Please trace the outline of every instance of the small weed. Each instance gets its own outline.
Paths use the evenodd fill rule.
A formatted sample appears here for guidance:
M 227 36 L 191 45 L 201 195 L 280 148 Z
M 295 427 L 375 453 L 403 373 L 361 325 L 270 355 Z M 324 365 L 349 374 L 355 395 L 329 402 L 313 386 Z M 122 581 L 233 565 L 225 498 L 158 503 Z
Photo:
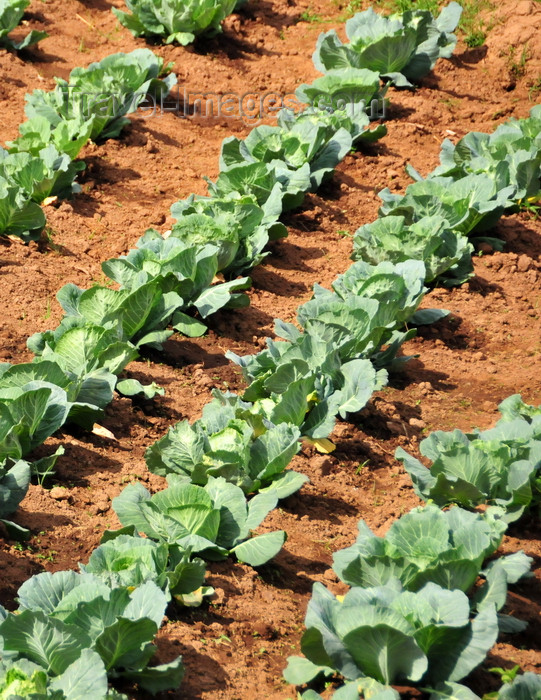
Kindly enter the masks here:
M 48 561 L 52 563 L 54 563 L 54 557 L 57 553 L 58 552 L 54 550 L 50 550 L 47 554 L 45 553 L 36 554 L 36 558 L 41 560 Z
M 487 670 L 492 673 L 499 675 L 503 684 L 508 684 L 513 682 L 518 674 L 520 669 L 520 665 L 516 664 L 513 668 L 509 669 L 505 669 L 501 667 L 494 667 Z M 498 692 L 493 693 L 488 693 L 483 696 L 483 700 L 492 700 L 500 696 Z
M 352 234 L 348 231 L 350 230 L 338 230 L 337 233 L 339 236 L 352 238 Z
M 300 20 L 304 22 L 311 23 L 320 23 L 324 21 L 322 16 L 320 14 L 313 12 L 310 5 L 307 9 L 300 14 Z
M 486 38 L 486 32 L 482 30 L 475 30 L 465 36 L 464 40 L 466 44 L 470 48 L 474 48 L 482 46 L 485 42 Z
M 441 98 L 440 97 L 439 102 L 447 107 L 450 112 L 454 112 L 460 105 L 460 100 L 452 98 Z
M 530 52 L 527 42 L 523 47 L 519 56 L 517 58 L 517 47 L 513 45 L 509 45 L 507 53 L 507 68 L 511 79 L 516 81 L 524 76 L 526 68 L 526 64 L 530 57 Z
M 51 316 L 51 301 L 49 296 L 47 299 L 45 312 L 43 316 L 43 320 L 48 320 Z
M 355 471 L 355 475 L 359 475 L 369 462 L 368 458 L 367 460 L 363 461 L 365 462 L 359 464 Z
M 541 92 L 541 77 L 539 77 L 539 78 L 528 86 L 528 92 L 529 100 L 533 102 L 538 92 Z
M 486 39 L 487 34 L 494 27 L 494 20 L 491 20 L 487 23 L 482 17 L 483 11 L 486 15 L 496 8 L 496 4 L 490 0 L 464 0 L 461 3 L 463 10 L 459 25 L 459 29 L 463 32 L 466 45 L 470 48 L 475 48 L 483 45 Z

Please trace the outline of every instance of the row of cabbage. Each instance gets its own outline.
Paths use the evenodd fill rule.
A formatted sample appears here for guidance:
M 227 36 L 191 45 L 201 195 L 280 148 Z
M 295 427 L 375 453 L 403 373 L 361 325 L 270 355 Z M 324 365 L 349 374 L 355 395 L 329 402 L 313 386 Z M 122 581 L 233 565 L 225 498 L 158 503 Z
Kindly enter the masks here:
M 493 429 L 469 433 L 436 431 L 420 443 L 421 454 L 433 461 L 430 470 L 399 447 L 396 454 L 412 478 L 416 494 L 427 503 L 396 520 L 384 537 L 376 537 L 361 519 L 356 544 L 335 553 L 333 568 L 340 580 L 351 587 L 345 596 L 333 596 L 322 584 L 315 584 L 305 621 L 307 627 L 300 645 L 305 657 L 291 657 L 284 675 L 290 683 L 302 684 L 324 676 L 338 676 L 347 682 L 332 697 L 343 700 L 358 700 L 360 694 L 369 692 L 379 700 L 399 698 L 390 685 L 405 682 L 431 691 L 431 700 L 453 697 L 473 700 L 478 696 L 458 683 L 482 662 L 501 632 L 512 633 L 525 629 L 524 622 L 498 612 L 506 604 L 507 586 L 528 575 L 532 559 L 519 552 L 493 559 L 509 523 L 516 521 L 527 509 L 538 510 L 541 499 L 539 472 L 541 461 L 541 407 L 526 406 L 516 394 L 500 404 L 501 419 Z M 541 689 L 541 676 L 526 674 L 500 693 L 500 697 L 535 698 Z M 310 690 L 302 694 L 303 700 L 314 700 L 321 696 Z M 484 512 L 476 512 L 477 507 L 488 505 Z M 446 511 L 439 509 L 457 503 Z
M 19 128 L 19 136 L 0 150 L 0 235 L 20 237 L 23 241 L 38 240 L 46 224 L 45 216 L 40 204 L 59 198 L 68 197 L 81 190 L 75 179 L 85 168 L 85 163 L 77 158 L 81 150 L 89 141 L 117 137 L 129 121 L 125 115 L 135 111 L 148 94 L 156 98 L 165 97 L 176 83 L 176 76 L 170 73 L 170 66 L 164 68 L 163 61 L 148 49 L 140 49 L 127 54 L 114 54 L 86 68 L 76 68 L 71 71 L 68 81 L 57 78 L 55 89 L 51 91 L 35 90 L 26 96 L 25 114 L 28 118 Z
M 137 37 L 142 36 L 162 39 L 167 43 L 175 42 L 185 45 L 194 41 L 196 37 L 210 37 L 222 31 L 222 23 L 225 18 L 244 4 L 244 0 L 125 0 L 131 15 L 116 8 L 111 9 L 123 26 L 127 27 Z M 23 50 L 49 36 L 46 32 L 32 30 L 22 41 L 16 41 L 8 35 L 19 26 L 25 11 L 30 4 L 30 0 L 2 0 L 0 4 L 0 47 L 16 51 Z
M 294 432 L 295 424 L 279 420 L 273 401 L 264 395 L 258 407 L 232 396 L 218 398 L 214 403 L 215 411 L 208 407 L 204 418 L 212 433 L 223 432 L 212 428 L 223 426 L 226 417 L 226 430 L 242 432 L 243 422 L 253 429 L 245 432 L 245 457 L 248 449 L 257 468 L 257 454 L 264 469 L 256 469 L 254 473 L 261 483 L 272 482 L 270 491 L 264 491 L 247 503 L 241 488 L 235 484 L 228 484 L 224 477 L 204 474 L 205 486 L 195 486 L 185 482 L 187 478 L 170 476 L 170 488 L 152 497 L 139 485 L 128 487 L 114 504 L 125 530 L 106 535 L 106 540 L 96 553 L 94 564 L 103 576 L 106 571 L 112 582 L 120 586 L 140 575 L 142 580 L 159 579 L 166 589 L 172 588 L 180 599 L 194 591 L 195 585 L 200 585 L 204 574 L 201 558 L 192 558 L 192 552 L 213 559 L 225 556 L 233 550 L 241 560 L 262 564 L 278 550 L 284 539 L 284 533 L 273 533 L 250 539 L 242 545 L 252 529 L 257 526 L 276 502 L 277 497 L 289 494 L 300 485 L 298 477 L 276 478 L 298 448 L 298 437 L 302 431 Z M 395 349 L 386 355 L 378 350 L 376 332 L 371 356 L 380 356 L 381 365 L 393 358 L 401 338 L 396 338 Z M 204 461 L 205 435 L 199 434 L 198 440 L 193 441 L 194 455 L 198 450 Z M 303 428 L 308 411 L 301 401 L 295 417 L 302 419 L 296 423 Z M 353 369 L 368 371 L 368 385 L 372 385 L 378 371 L 365 366 Z M 361 401 L 357 389 L 347 403 L 352 411 Z M 118 571 L 119 552 L 123 549 L 127 570 Z M 192 444 L 185 450 L 185 442 L 175 448 L 183 456 L 192 450 Z M 327 401 L 327 408 L 340 405 L 340 397 L 334 395 L 334 400 Z M 274 463 L 275 475 L 270 468 L 266 480 L 261 472 Z M 245 483 L 244 490 L 255 491 L 259 485 Z M 141 554 L 134 556 L 126 554 L 139 545 Z M 359 282 L 358 272 L 349 278 L 353 286 Z M 278 425 L 271 424 L 265 418 L 269 415 L 277 420 Z M 149 539 L 134 537 L 137 532 L 145 533 Z M 373 386 L 366 394 L 363 405 L 369 397 Z M 225 403 L 233 410 L 223 411 Z M 231 427 L 229 418 L 238 423 Z M 284 442 L 283 432 L 290 432 Z M 317 391 L 311 402 L 317 402 Z M 287 412 L 290 408 L 284 403 L 283 409 Z M 282 429 L 282 435 L 272 431 Z M 266 440 L 256 440 L 266 435 Z
M 448 138 L 443 142 L 440 154 L 440 165 L 423 179 L 410 165 L 406 169 L 416 181 L 408 187 L 404 195 L 394 194 L 386 187 L 379 195 L 383 202 L 376 221 L 361 227 L 354 235 L 354 259 L 361 259 L 374 264 L 387 260 L 397 262 L 414 258 L 424 260 L 427 270 L 427 282 L 450 286 L 463 283 L 473 275 L 472 256 L 474 244 L 487 243 L 497 250 L 503 250 L 504 242 L 487 234 L 502 215 L 517 211 L 540 198 L 541 142 L 541 104 L 531 108 L 529 119 L 509 119 L 490 134 L 471 131 L 454 145 Z
M 247 492 L 275 490 L 280 497 L 287 496 L 305 480 L 302 475 L 284 470 L 292 443 L 291 427 L 299 429 L 299 435 L 321 446 L 331 431 L 336 416 L 359 410 L 385 379 L 384 365 L 392 364 L 401 342 L 413 333 L 401 331 L 405 321 L 431 320 L 441 315 L 432 311 L 415 311 L 424 291 L 425 269 L 419 260 L 392 264 L 385 261 L 374 267 L 358 261 L 334 283 L 334 293 L 316 287 L 313 301 L 299 308 L 298 319 L 303 332 L 296 326 L 277 321 L 276 332 L 284 341 L 268 341 L 268 349 L 250 358 L 231 357 L 240 364 L 250 384 L 242 398 L 216 392 L 214 401 L 206 407 L 201 421 L 180 423 L 146 452 L 148 469 L 169 478 L 173 483 L 190 482 L 203 485 L 219 476 L 232 480 Z M 505 510 L 489 516 L 499 534 L 492 549 L 475 551 L 476 563 L 461 567 L 466 582 L 447 581 L 447 587 L 461 591 L 450 604 L 462 611 L 462 625 L 451 621 L 448 626 L 462 627 L 457 648 L 471 637 L 467 651 L 439 666 L 435 663 L 429 680 L 425 661 L 419 663 L 409 680 L 457 681 L 479 664 L 495 641 L 498 628 L 517 631 L 521 626 L 501 615 L 497 618 L 493 603 L 501 608 L 505 601 L 507 583 L 516 581 L 529 570 L 530 561 L 520 553 L 483 571 L 482 561 L 498 548 L 506 524 L 529 505 L 538 478 L 539 458 L 534 434 L 519 414 L 528 412 L 516 396 L 505 404 L 514 403 L 518 422 L 509 422 L 483 437 L 485 453 L 484 463 L 468 454 L 459 465 L 456 456 L 460 449 L 450 452 L 447 480 L 447 500 L 472 505 L 473 491 L 477 489 L 481 502 L 497 503 Z M 517 208 L 527 193 L 539 193 L 539 108 L 533 108 L 530 118 L 505 124 L 492 135 L 470 134 L 455 149 L 463 152 L 464 143 L 481 141 L 493 162 L 501 152 L 513 164 L 520 161 L 528 176 L 516 178 L 517 167 L 484 167 L 491 176 L 504 174 L 507 179 L 507 207 L 496 207 L 490 195 L 483 201 L 476 191 L 470 192 L 470 208 L 464 208 L 461 219 L 479 222 L 482 214 L 490 214 L 492 224 L 504 211 Z M 465 593 L 482 572 L 488 583 L 477 596 L 483 603 L 483 615 L 470 622 L 470 610 L 464 619 Z M 426 468 L 416 461 L 415 478 L 432 489 L 428 497 L 439 502 L 436 496 L 444 481 L 439 465 L 429 480 Z M 479 167 L 470 151 L 470 159 L 462 158 L 463 189 L 470 185 L 469 170 Z M 473 521 L 459 509 L 453 510 L 457 528 L 469 533 Z M 286 674 L 293 683 L 310 677 L 310 665 L 302 663 L 303 672 Z M 273 453 L 266 448 L 266 469 L 261 471 L 260 451 L 271 443 L 271 432 L 275 434 Z M 369 688 L 356 683 L 348 687 L 349 698 Z M 460 236 L 450 220 L 441 218 L 449 235 Z M 447 575 L 438 572 L 434 583 L 442 585 Z M 325 657 L 321 646 L 313 652 L 317 660 Z M 433 513 L 421 529 L 430 532 Z M 462 552 L 475 548 L 469 540 L 463 543 Z M 500 459 L 496 460 L 484 443 L 489 443 Z M 479 466 L 479 472 L 472 477 L 471 464 Z M 262 430 L 258 423 L 262 417 L 268 422 Z M 448 270 L 459 262 L 446 260 Z M 435 592 L 429 587 L 425 593 L 433 599 Z M 373 654 L 389 655 L 379 647 Z M 282 426 L 283 437 L 278 441 L 278 427 Z M 459 446 L 467 439 L 454 437 Z M 473 248 L 468 242 L 467 250 L 470 258 Z M 434 229 L 425 227 L 434 240 Z M 456 481 L 464 493 L 459 497 Z M 515 431 L 520 436 L 511 444 Z M 447 650 L 446 640 L 439 651 Z M 320 611 L 320 600 L 313 605 Z

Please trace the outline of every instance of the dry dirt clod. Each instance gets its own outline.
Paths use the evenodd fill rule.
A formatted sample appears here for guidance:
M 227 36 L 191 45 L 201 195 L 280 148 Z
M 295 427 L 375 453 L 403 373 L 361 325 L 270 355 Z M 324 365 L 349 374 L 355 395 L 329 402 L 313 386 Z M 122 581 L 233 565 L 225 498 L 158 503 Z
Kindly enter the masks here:
M 526 272 L 530 269 L 532 262 L 531 258 L 525 254 L 522 254 L 519 258 L 517 264 L 517 270 L 521 272 Z
M 333 463 L 332 459 L 326 456 L 314 456 L 311 460 L 311 464 L 314 469 L 322 476 L 326 476 L 332 471 Z
M 413 417 L 409 419 L 409 425 L 413 427 L 418 429 L 422 429 L 426 427 L 426 423 L 423 420 Z
M 68 500 L 70 496 L 70 492 L 66 489 L 61 487 L 53 487 L 49 493 L 50 497 L 54 499 L 59 501 L 64 500 Z

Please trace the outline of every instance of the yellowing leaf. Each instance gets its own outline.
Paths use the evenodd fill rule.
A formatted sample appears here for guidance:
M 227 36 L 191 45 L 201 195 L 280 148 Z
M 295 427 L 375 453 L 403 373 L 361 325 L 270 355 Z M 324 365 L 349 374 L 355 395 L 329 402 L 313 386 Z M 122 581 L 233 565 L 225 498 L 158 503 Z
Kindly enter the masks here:
M 327 438 L 314 439 L 304 436 L 302 439 L 309 444 L 313 445 L 319 453 L 327 454 L 332 453 L 336 449 L 336 445 Z

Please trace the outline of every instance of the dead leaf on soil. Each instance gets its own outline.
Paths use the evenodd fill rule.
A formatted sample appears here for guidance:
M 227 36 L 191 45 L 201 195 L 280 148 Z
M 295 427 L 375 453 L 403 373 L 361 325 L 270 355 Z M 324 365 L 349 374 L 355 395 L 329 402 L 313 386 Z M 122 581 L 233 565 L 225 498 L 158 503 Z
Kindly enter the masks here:
M 100 437 L 111 439 L 117 441 L 117 439 L 113 433 L 104 427 L 96 423 L 92 427 L 92 433 Z

